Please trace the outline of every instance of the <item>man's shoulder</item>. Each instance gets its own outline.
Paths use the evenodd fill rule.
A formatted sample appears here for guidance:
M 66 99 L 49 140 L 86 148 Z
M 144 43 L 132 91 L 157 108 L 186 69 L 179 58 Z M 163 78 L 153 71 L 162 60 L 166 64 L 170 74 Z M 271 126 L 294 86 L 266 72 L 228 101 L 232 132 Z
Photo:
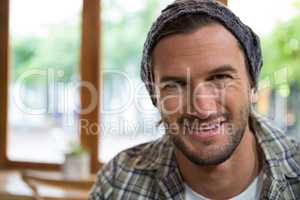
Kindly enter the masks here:
M 274 123 L 269 120 L 265 120 L 263 126 L 262 124 L 264 131 L 264 132 L 268 132 L 266 135 L 261 138 L 260 143 L 264 144 L 273 151 L 274 154 L 281 155 L 286 155 L 281 159 L 286 159 L 293 158 L 297 160 L 300 165 L 300 141 L 294 137 L 291 137 L 288 132 L 283 130 L 275 126 Z M 288 155 L 290 156 L 285 156 Z
M 285 155 L 285 158 L 283 159 L 287 160 L 292 159 L 298 166 L 300 171 L 300 141 L 296 139 L 295 138 L 288 135 L 284 135 L 281 139 L 281 144 L 283 147 L 281 148 L 285 149 L 283 151 Z
M 276 127 L 276 124 L 266 117 L 261 115 L 257 113 L 252 113 L 253 118 L 252 123 L 252 127 L 254 128 L 258 142 L 262 148 L 264 155 L 268 162 L 271 167 L 278 170 L 278 172 L 283 173 L 288 176 L 290 175 L 299 178 L 300 174 L 300 142 L 294 138 L 290 137 L 288 133 Z
M 300 142 L 293 137 L 290 136 L 289 133 L 283 131 L 273 127 L 272 128 L 273 135 L 271 139 L 267 139 L 262 143 L 265 143 L 268 148 L 269 146 L 269 154 L 271 150 L 273 154 L 272 157 L 273 161 L 274 159 L 275 166 L 277 162 L 279 168 L 285 175 L 300 179 Z
M 167 166 L 171 161 L 172 156 L 173 152 L 173 146 L 169 139 L 169 136 L 166 135 L 156 140 L 138 145 L 125 150 L 119 153 L 111 160 L 106 164 L 103 167 L 100 171 L 100 174 L 108 177 L 106 178 L 114 179 L 117 177 L 122 176 L 131 175 L 135 173 L 139 173 L 141 174 L 145 173 L 159 169 L 163 166 Z
M 125 150 L 121 152 L 109 162 L 113 162 L 124 169 L 129 169 L 151 170 L 156 169 L 165 164 L 171 159 L 169 155 L 173 152 L 172 145 L 173 144 L 169 141 L 169 137 L 166 135 L 156 140 L 138 145 Z
M 155 190 L 155 187 L 152 187 L 156 178 L 158 168 L 160 170 L 164 168 L 167 170 L 171 162 L 171 158 L 173 150 L 168 138 L 169 137 L 163 136 L 163 137 L 151 142 L 141 144 L 125 150 L 116 155 L 115 157 L 102 167 L 98 174 L 97 181 L 92 190 L 90 199 L 100 199 L 99 195 L 105 199 L 109 199 L 114 194 L 122 194 L 133 195 L 138 194 L 143 196 L 146 198 L 150 194 L 156 194 L 157 192 L 149 193 L 149 189 Z

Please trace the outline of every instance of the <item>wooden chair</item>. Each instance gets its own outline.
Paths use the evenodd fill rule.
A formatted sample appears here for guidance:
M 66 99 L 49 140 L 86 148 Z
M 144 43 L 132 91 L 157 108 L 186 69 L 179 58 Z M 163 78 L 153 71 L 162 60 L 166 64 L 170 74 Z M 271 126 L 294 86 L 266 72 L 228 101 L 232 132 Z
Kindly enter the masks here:
M 62 174 L 57 172 L 45 172 L 29 170 L 26 170 L 21 173 L 23 181 L 32 189 L 34 196 L 36 200 L 87 200 L 89 192 L 95 182 L 96 178 L 94 175 L 85 179 L 72 179 L 72 180 L 64 178 Z

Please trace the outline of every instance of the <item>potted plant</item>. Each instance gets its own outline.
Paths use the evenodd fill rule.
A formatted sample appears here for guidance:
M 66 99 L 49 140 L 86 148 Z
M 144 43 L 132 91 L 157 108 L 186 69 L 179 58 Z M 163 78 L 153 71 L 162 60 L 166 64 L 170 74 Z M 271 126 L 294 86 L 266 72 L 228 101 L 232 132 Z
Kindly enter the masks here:
M 90 174 L 90 156 L 87 150 L 79 144 L 77 143 L 71 143 L 70 146 L 68 153 L 65 154 L 65 159 L 62 170 L 65 177 L 65 178 L 70 179 L 82 179 L 87 178 Z

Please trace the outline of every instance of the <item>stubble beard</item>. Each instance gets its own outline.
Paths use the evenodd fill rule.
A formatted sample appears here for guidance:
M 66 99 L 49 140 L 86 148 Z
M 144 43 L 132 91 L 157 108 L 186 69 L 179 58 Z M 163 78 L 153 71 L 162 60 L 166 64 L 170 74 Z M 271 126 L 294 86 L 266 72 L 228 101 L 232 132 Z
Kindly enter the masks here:
M 248 122 L 250 111 L 250 107 L 249 105 L 240 111 L 240 115 L 236 118 L 241 120 L 235 124 L 234 124 L 231 116 L 226 123 L 227 123 L 227 127 L 232 127 L 223 132 L 227 135 L 227 143 L 221 146 L 215 147 L 210 152 L 206 152 L 206 155 L 201 155 L 196 153 L 191 150 L 188 144 L 183 139 L 181 134 L 170 133 L 167 128 L 167 132 L 171 137 L 172 141 L 176 148 L 183 153 L 183 155 L 193 163 L 197 165 L 204 166 L 209 166 L 218 165 L 224 162 L 229 159 L 236 149 L 240 143 L 244 135 Z

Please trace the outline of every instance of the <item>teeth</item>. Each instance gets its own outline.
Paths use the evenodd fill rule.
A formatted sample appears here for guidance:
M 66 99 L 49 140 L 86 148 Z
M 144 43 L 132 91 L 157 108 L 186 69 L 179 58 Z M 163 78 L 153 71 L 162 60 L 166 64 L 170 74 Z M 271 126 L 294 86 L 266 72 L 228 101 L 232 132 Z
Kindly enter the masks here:
M 203 125 L 202 125 L 198 128 L 193 129 L 196 131 L 206 131 L 218 128 L 220 127 L 220 126 L 219 122 L 218 124 Z
M 187 126 L 187 129 L 191 131 L 198 132 L 208 131 L 219 128 L 221 125 L 221 124 L 224 120 L 225 119 L 221 118 L 219 119 L 205 123 L 195 124 L 197 123 L 192 123 Z

